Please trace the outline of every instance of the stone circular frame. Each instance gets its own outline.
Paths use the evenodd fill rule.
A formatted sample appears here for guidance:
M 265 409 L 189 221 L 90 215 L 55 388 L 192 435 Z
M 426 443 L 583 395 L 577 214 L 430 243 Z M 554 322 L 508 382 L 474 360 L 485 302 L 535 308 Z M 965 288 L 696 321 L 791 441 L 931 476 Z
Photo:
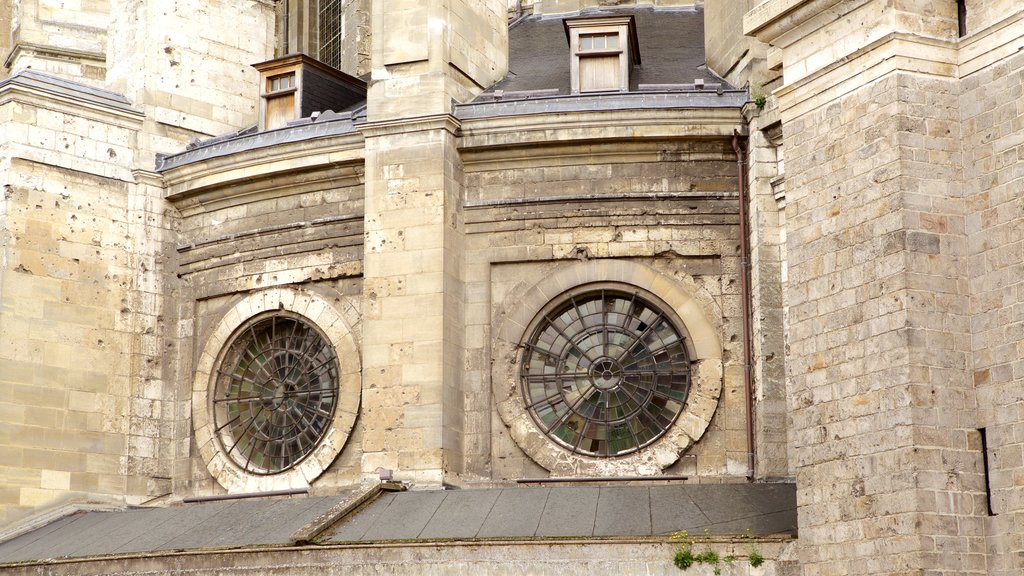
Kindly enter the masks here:
M 717 407 L 722 388 L 723 370 L 720 328 L 708 319 L 720 317 L 713 299 L 694 283 L 681 283 L 645 265 L 633 262 L 612 260 L 592 260 L 561 265 L 537 284 L 515 295 L 515 305 L 495 318 L 494 365 L 492 372 L 492 386 L 498 411 L 512 438 L 531 459 L 557 476 L 594 476 L 657 475 L 677 461 L 683 453 L 703 436 Z M 652 297 L 672 315 L 685 335 L 686 352 L 691 362 L 689 393 L 682 411 L 668 430 L 651 443 L 629 454 L 613 457 L 598 457 L 575 453 L 552 440 L 538 426 L 526 407 L 518 373 L 524 357 L 524 343 L 528 340 L 540 314 L 546 309 L 574 294 L 583 294 L 604 287 L 623 292 L 633 288 Z
M 260 492 L 308 487 L 338 456 L 350 435 L 359 408 L 361 389 L 361 366 L 357 347 L 347 324 L 339 313 L 324 299 L 312 292 L 288 288 L 278 288 L 257 293 L 242 299 L 226 313 L 212 331 L 199 357 L 193 386 L 192 407 L 193 426 L 199 451 L 211 474 L 229 493 Z M 214 417 L 214 396 L 219 363 L 240 329 L 272 315 L 299 319 L 314 329 L 333 349 L 337 362 L 337 380 L 338 392 L 331 417 L 324 422 L 325 428 L 318 436 L 317 442 L 289 467 L 272 473 L 258 470 L 248 470 L 229 456 L 221 440 Z

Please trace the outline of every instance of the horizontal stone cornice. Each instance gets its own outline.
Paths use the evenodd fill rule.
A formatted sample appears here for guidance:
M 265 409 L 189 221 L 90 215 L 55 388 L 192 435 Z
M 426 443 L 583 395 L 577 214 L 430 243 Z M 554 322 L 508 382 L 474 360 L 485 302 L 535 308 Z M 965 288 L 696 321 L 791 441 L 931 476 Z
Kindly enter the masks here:
M 992 64 L 1024 50 L 1024 11 L 1020 11 L 987 27 L 972 33 L 959 40 L 959 77 L 964 78 Z
M 189 198 L 190 203 L 211 201 L 229 195 L 261 187 L 260 181 L 267 181 L 266 186 L 273 186 L 272 182 L 275 177 L 303 172 L 341 170 L 352 174 L 361 173 L 364 160 L 363 138 L 359 133 L 354 133 L 335 137 L 286 143 L 271 147 L 255 149 L 184 165 L 163 172 L 163 178 L 166 185 L 166 199 L 179 204 Z
M 740 108 L 696 108 L 694 109 L 591 111 L 572 113 L 557 113 L 485 118 L 463 121 L 459 148 L 463 151 L 497 147 L 535 146 L 590 141 L 673 139 L 731 138 L 734 130 L 741 130 L 745 124 Z
M 431 115 L 370 122 L 366 122 L 357 126 L 357 130 L 366 138 L 371 138 L 438 130 L 445 130 L 453 134 L 457 134 L 461 125 L 461 121 L 449 114 Z
M 890 33 L 844 58 L 797 81 L 783 86 L 774 92 L 779 102 L 780 114 L 784 122 L 797 118 L 893 72 L 900 71 L 945 78 L 955 78 L 958 73 L 958 57 L 956 43 L 902 33 Z
M 806 24 L 811 19 L 820 15 L 822 11 L 832 9 L 845 0 L 767 0 L 752 9 L 744 16 L 743 29 L 745 35 L 753 36 L 765 43 L 776 44 L 779 38 Z
M 18 56 L 24 53 L 30 53 L 40 57 L 66 61 L 74 61 L 91 62 L 100 66 L 106 66 L 106 55 L 102 52 L 73 49 L 27 42 L 17 42 L 7 55 L 3 66 L 9 68 Z
M 0 106 L 14 101 L 25 106 L 45 109 L 98 121 L 136 129 L 141 126 L 144 116 L 142 112 L 132 108 L 122 96 L 58 78 L 35 72 L 26 71 L 14 75 L 0 83 Z

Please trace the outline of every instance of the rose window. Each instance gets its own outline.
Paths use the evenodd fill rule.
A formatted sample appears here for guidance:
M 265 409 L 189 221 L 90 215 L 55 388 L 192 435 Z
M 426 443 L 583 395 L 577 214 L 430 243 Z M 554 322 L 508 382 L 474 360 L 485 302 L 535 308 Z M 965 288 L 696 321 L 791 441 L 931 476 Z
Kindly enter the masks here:
M 670 428 L 684 407 L 690 385 L 690 362 L 682 335 L 669 316 L 649 299 L 625 290 L 596 290 L 566 297 L 540 316 L 527 341 L 520 370 L 520 382 L 527 410 L 544 433 L 561 446 L 579 454 L 598 457 L 620 456 L 634 452 L 654 442 Z
M 333 420 L 339 389 L 339 365 L 334 349 L 317 329 L 295 315 L 275 314 L 256 318 L 240 327 L 224 350 L 216 371 L 213 407 L 215 432 L 225 453 L 238 466 L 253 474 L 274 474 L 288 469 L 302 461 L 320 442 Z

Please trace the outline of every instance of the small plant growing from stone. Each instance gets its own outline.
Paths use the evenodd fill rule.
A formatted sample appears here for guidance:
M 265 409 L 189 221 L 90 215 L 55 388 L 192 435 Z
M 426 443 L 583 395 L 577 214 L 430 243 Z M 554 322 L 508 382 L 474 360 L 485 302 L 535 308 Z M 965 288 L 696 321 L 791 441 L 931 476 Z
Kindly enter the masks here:
M 702 564 L 711 567 L 714 575 L 721 575 L 723 564 L 730 567 L 736 560 L 736 556 L 730 554 L 722 556 L 710 544 L 709 530 L 705 529 L 702 538 L 693 537 L 685 530 L 673 533 L 670 538 L 670 542 L 676 542 L 680 544 L 674 555 L 673 562 L 679 570 L 686 570 L 695 564 Z M 764 562 L 764 558 L 757 549 L 752 547 L 748 557 L 749 565 L 755 568 L 761 566 Z M 753 538 L 748 528 L 741 537 L 748 540 Z M 703 546 L 701 550 L 695 551 L 699 543 Z
M 765 562 L 763 557 L 755 547 L 749 554 L 748 559 L 751 566 L 755 568 L 760 566 Z
M 753 102 L 758 109 L 763 110 L 767 102 L 767 98 L 762 85 L 752 82 L 749 87 L 750 95 Z

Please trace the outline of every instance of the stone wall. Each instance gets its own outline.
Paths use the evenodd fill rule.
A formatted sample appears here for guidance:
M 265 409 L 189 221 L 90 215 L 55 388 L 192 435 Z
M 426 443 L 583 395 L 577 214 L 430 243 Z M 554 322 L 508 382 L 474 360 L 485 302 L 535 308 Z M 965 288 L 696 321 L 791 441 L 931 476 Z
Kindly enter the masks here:
M 489 574 L 501 576 L 528 573 L 554 573 L 571 575 L 610 574 L 678 574 L 679 570 L 671 563 L 676 547 L 672 544 L 647 540 L 603 542 L 599 544 L 562 539 L 536 542 L 508 543 L 495 545 L 487 543 L 432 543 L 407 545 L 314 546 L 281 550 L 265 549 L 242 553 L 157 554 L 144 557 L 55 563 L 47 566 L 48 573 L 56 575 L 96 576 L 115 573 L 123 575 L 184 572 L 200 575 L 213 574 L 266 574 L 272 576 L 301 576 L 313 572 L 326 575 L 373 575 L 381 573 L 435 576 Z M 715 542 L 711 545 L 722 554 L 734 554 L 737 558 L 726 570 L 734 576 L 793 576 L 792 543 L 784 541 L 761 541 L 754 544 L 766 560 L 760 568 L 751 568 L 745 558 L 751 547 L 745 543 Z M 6 568 L 11 575 L 37 574 L 40 566 Z
M 1020 232 L 1022 221 L 1021 202 L 1024 126 L 1021 121 L 1024 113 L 1024 58 L 1019 53 L 971 73 L 963 79 L 959 103 L 963 123 L 964 169 L 971 298 L 970 305 L 973 333 L 970 361 L 979 398 L 979 426 L 986 429 L 992 517 L 988 519 L 989 574 L 1018 574 L 1024 567 L 1019 526 L 1024 514 L 1024 493 L 1020 479 L 1024 468 L 1022 439 L 1019 434 L 1024 396 L 1021 392 L 1024 373 L 1021 307 L 1024 235 Z
M 6 31 L 12 29 L 13 7 L 13 3 L 9 2 L 0 4 L 0 30 Z M 9 34 L 0 34 L 0 54 L 6 61 L 11 49 L 11 38 Z M 0 79 L 6 78 L 9 74 L 9 68 L 5 66 L 0 66 Z
M 931 13 L 922 6 L 850 5 L 813 21 L 795 17 L 774 29 L 805 25 L 785 44 L 786 87 L 777 91 L 785 134 L 788 254 L 789 353 L 788 360 L 802 547 L 801 558 L 805 573 L 831 573 L 841 562 L 846 573 L 899 573 L 919 569 L 952 574 L 985 572 L 984 481 L 976 427 L 976 401 L 968 371 L 971 325 L 968 313 L 967 248 L 962 194 L 958 83 L 947 63 L 952 24 L 945 10 Z M 865 38 L 880 38 L 905 24 L 914 40 L 905 45 L 880 42 L 834 47 L 835 52 L 853 55 L 840 66 L 830 66 L 830 59 L 814 60 L 813 47 L 827 42 L 845 21 L 839 13 L 867 28 Z M 863 558 L 859 542 L 885 540 L 884 550 Z M 891 49 L 903 59 L 883 69 L 876 66 Z M 931 59 L 910 48 L 916 41 L 934 46 Z M 919 8 L 917 20 L 903 17 Z
M 1013 0 L 966 0 L 967 16 L 966 26 L 968 35 L 979 32 L 991 25 L 1004 21 L 1006 17 L 1017 12 L 1020 7 L 1020 3 Z
M 373 82 L 369 84 L 368 118 L 372 121 L 450 113 L 452 102 L 465 103 L 504 77 L 508 69 L 507 13 L 503 0 L 446 0 L 436 5 L 410 0 L 385 0 L 372 5 L 372 28 L 378 30 L 388 29 L 388 33 L 373 35 L 372 52 Z M 432 25 L 444 21 L 444 26 Z
M 346 0 L 343 4 L 343 9 L 344 16 L 341 23 L 342 29 L 343 45 L 341 70 L 355 76 L 362 76 L 369 73 L 371 68 L 370 54 L 371 46 L 370 11 L 369 0 Z
M 564 144 L 505 153 L 466 150 L 467 305 L 466 456 L 466 480 L 483 479 L 506 481 L 518 478 L 546 476 L 550 474 L 520 450 L 495 408 L 500 399 L 492 393 L 495 383 L 516 369 L 494 344 L 503 319 L 514 312 L 529 289 L 577 260 L 626 260 L 657 271 L 679 284 L 666 284 L 659 296 L 668 299 L 673 290 L 691 290 L 709 297 L 708 319 L 717 325 L 725 348 L 725 377 L 722 398 L 706 435 L 666 473 L 691 476 L 695 481 L 720 481 L 747 475 L 740 308 L 735 203 L 736 170 L 727 143 L 649 141 L 592 145 Z
M 591 8 L 643 6 L 672 7 L 696 7 L 702 5 L 704 0 L 520 0 L 523 8 L 535 14 L 557 14 L 577 12 L 584 9 Z M 515 6 L 516 0 L 509 0 L 510 9 Z
M 363 211 L 363 166 L 360 136 L 350 135 L 337 138 L 334 142 L 300 142 L 270 151 L 256 150 L 245 153 L 246 159 L 236 158 L 232 161 L 250 165 L 247 171 L 225 174 L 216 168 L 216 160 L 187 167 L 189 171 L 169 179 L 170 200 L 180 212 L 177 241 L 167 255 L 175 277 L 167 286 L 177 286 L 172 310 L 180 369 L 174 376 L 173 395 L 176 404 L 174 493 L 179 494 L 213 494 L 225 491 L 211 474 L 195 440 L 192 419 L 196 369 L 216 327 L 243 300 L 281 287 L 314 293 L 341 316 L 356 343 L 361 340 Z M 357 426 L 341 455 L 319 480 L 318 485 L 327 488 L 358 483 L 363 427 Z M 333 152 L 350 158 L 331 165 L 324 159 Z M 290 157 L 304 166 L 288 165 Z M 352 358 L 340 358 L 340 362 L 351 364 Z
M 287 3 L 279 2 L 275 6 L 277 40 L 275 50 L 275 57 L 281 57 L 287 54 L 302 53 L 315 58 L 354 76 L 362 76 L 370 72 L 371 32 L 370 25 L 371 9 L 369 0 L 336 0 L 319 2 L 315 0 L 293 0 Z
M 159 389 L 145 385 L 138 369 L 144 355 L 151 363 L 160 350 L 141 348 L 136 331 L 148 323 L 147 312 L 132 306 L 139 287 L 138 269 L 149 250 L 132 234 L 141 212 L 132 197 L 134 144 L 141 117 L 115 106 L 97 105 L 87 114 L 53 92 L 43 97 L 20 84 L 8 84 L 1 109 L 3 145 L 0 151 L 4 188 L 0 218 L 4 222 L 0 299 L 0 385 L 4 426 L 0 436 L 4 483 L 0 499 L 0 524 L 6 524 L 37 510 L 74 499 L 108 499 L 115 502 L 133 501 L 160 487 L 133 479 L 143 467 L 159 476 L 155 462 L 158 433 L 146 425 L 161 417 Z M 131 447 L 139 461 L 127 459 Z
M 786 122 L 791 408 L 803 546 L 801 560 L 808 573 L 827 573 L 836 561 L 845 564 L 848 573 L 899 573 L 922 565 L 952 575 L 984 570 L 983 481 L 979 456 L 971 445 L 974 399 L 965 376 L 966 348 L 969 343 L 965 287 L 957 271 L 964 272 L 963 216 L 957 196 L 956 174 L 960 163 L 955 120 L 955 84 L 910 75 L 891 75 L 869 84 L 826 107 Z M 857 542 L 886 538 L 885 550 L 860 558 Z M 849 572 L 850 561 L 857 557 L 861 571 Z M 932 153 L 922 157 L 917 151 L 927 147 Z
M 237 2 L 233 0 L 204 0 L 172 1 L 111 0 L 109 57 L 110 67 L 107 77 L 107 88 L 123 95 L 148 118 L 140 143 L 139 165 L 147 170 L 152 168 L 156 153 L 171 153 L 181 150 L 190 140 L 226 134 L 256 124 L 258 111 L 258 73 L 251 65 L 272 58 L 275 43 L 273 4 L 268 1 Z
M 785 225 L 785 195 L 780 126 L 777 107 L 760 108 L 751 103 L 743 109 L 750 125 L 745 154 L 748 213 L 748 236 L 750 248 L 749 268 L 751 288 L 752 368 L 754 411 L 755 475 L 760 478 L 792 476 L 788 433 L 790 429 L 785 378 L 785 359 L 786 309 L 783 288 L 786 282 Z

